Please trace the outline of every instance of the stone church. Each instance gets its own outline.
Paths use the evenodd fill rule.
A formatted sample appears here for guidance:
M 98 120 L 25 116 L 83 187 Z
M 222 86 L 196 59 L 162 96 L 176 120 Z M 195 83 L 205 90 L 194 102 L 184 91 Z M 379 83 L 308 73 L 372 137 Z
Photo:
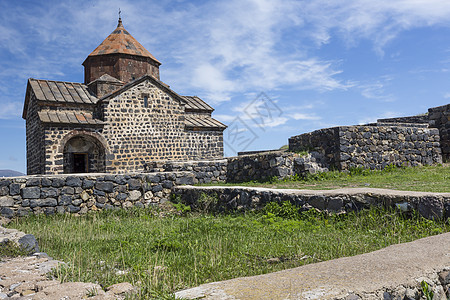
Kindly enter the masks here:
M 210 116 L 214 109 L 197 96 L 181 96 L 160 80 L 159 71 L 160 62 L 136 40 L 123 26 L 119 17 L 118 27 L 83 61 L 85 73 L 84 83 L 65 82 L 29 78 L 27 86 L 22 117 L 26 120 L 27 174 L 53 174 L 99 172 L 116 173 L 130 171 L 143 171 L 152 160 L 193 160 L 214 159 L 223 157 L 223 133 L 225 125 Z

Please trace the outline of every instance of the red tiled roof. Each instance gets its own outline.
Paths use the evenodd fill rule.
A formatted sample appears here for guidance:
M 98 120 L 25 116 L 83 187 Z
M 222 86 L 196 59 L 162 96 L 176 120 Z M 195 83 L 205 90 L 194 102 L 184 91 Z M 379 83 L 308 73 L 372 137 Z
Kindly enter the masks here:
M 134 55 L 139 56 L 148 57 L 160 64 L 162 64 L 149 52 L 123 27 L 121 19 L 119 21 L 117 28 L 88 56 L 104 55 L 109 54 L 117 54 L 115 53 Z

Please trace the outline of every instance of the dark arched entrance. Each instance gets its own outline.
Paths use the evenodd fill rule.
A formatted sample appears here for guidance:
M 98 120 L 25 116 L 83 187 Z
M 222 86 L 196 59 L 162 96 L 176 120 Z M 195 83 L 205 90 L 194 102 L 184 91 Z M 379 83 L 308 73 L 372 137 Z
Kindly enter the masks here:
M 94 137 L 87 135 L 78 135 L 69 139 L 64 146 L 63 156 L 64 160 L 64 173 L 86 173 L 105 172 L 105 150 L 101 143 Z

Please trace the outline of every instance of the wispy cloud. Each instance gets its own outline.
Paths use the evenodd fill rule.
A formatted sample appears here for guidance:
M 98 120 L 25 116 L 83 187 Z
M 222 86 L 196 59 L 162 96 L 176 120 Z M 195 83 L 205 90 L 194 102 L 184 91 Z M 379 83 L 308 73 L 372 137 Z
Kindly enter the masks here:
M 22 103 L 20 102 L 2 102 L 0 112 L 0 119 L 11 119 L 16 118 L 21 115 L 22 109 Z

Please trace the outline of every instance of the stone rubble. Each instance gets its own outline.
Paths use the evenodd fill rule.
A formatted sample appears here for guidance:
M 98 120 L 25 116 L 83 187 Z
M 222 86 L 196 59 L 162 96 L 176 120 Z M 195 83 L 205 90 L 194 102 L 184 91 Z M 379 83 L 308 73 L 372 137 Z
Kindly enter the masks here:
M 87 299 L 100 300 L 125 299 L 126 295 L 135 292 L 135 288 L 130 283 L 126 282 L 115 284 L 109 287 L 104 291 L 99 284 L 79 282 L 68 282 L 62 283 L 49 277 L 48 273 L 59 265 L 65 263 L 53 259 L 44 253 L 36 252 L 29 256 L 12 258 L 0 260 L 0 300 L 7 299 L 36 300 L 53 300 Z M 30 234 L 26 234 L 17 230 L 4 228 L 0 226 L 0 246 L 7 240 L 15 242 L 31 251 L 38 249 L 38 245 L 34 236 Z

